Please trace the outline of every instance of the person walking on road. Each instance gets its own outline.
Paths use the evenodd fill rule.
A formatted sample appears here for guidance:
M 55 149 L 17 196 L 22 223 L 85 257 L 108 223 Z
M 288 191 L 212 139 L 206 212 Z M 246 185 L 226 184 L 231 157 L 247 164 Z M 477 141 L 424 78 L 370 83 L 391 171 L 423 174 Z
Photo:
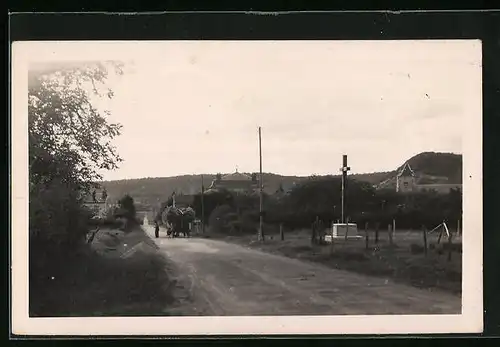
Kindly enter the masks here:
M 160 230 L 159 226 L 158 221 L 155 221 L 155 238 L 159 238 L 159 228 Z

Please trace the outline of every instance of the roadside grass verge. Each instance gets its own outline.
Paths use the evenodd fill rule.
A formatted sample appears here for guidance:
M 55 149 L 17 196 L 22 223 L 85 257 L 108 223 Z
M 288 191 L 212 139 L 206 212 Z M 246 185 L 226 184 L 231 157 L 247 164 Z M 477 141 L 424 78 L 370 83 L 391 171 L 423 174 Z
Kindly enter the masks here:
M 423 252 L 411 252 L 414 247 L 419 244 L 420 235 L 407 233 L 398 235 L 392 246 L 388 243 L 386 235 L 381 232 L 378 244 L 373 244 L 374 236 L 372 232 L 368 249 L 366 249 L 365 239 L 336 239 L 332 248 L 330 244 L 322 245 L 311 245 L 310 234 L 307 230 L 286 231 L 284 242 L 280 240 L 280 235 L 274 232 L 267 232 L 265 243 L 257 241 L 256 235 L 226 235 L 210 232 L 200 237 L 217 239 L 274 254 L 320 263 L 331 268 L 350 271 L 371 276 L 386 278 L 393 281 L 421 288 L 431 289 L 437 288 L 460 296 L 462 285 L 462 260 L 461 247 L 455 247 L 450 262 L 447 258 L 447 252 L 443 250 L 443 245 L 436 246 L 436 236 L 429 237 L 430 248 L 426 257 Z
M 30 316 L 36 317 L 79 316 L 131 316 L 164 315 L 164 310 L 174 301 L 171 292 L 171 282 L 166 271 L 165 260 L 157 251 L 152 242 L 139 227 L 127 233 L 116 229 L 102 229 L 96 236 L 91 247 L 85 248 L 74 254 L 65 262 L 61 262 L 52 268 L 48 276 L 41 277 L 32 274 L 30 282 Z

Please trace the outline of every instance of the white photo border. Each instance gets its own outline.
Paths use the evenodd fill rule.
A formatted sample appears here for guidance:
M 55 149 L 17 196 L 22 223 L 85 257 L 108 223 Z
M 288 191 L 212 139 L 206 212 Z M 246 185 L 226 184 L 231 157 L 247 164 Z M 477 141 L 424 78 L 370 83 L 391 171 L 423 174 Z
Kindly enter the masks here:
M 50 41 L 15 41 L 11 47 L 12 74 L 11 79 L 11 156 L 12 160 L 11 183 L 12 190 L 11 203 L 11 280 L 12 333 L 16 335 L 71 336 L 94 336 L 203 335 L 250 335 L 383 334 L 480 333 L 483 329 L 483 279 L 482 166 L 482 45 L 480 40 L 435 40 L 447 44 L 468 46 L 468 52 L 474 55 L 471 59 L 477 63 L 477 74 L 469 79 L 470 101 L 464 113 L 463 128 L 463 253 L 462 315 L 378 315 L 356 316 L 255 316 L 165 317 L 33 318 L 29 317 L 28 290 L 28 204 L 29 199 L 28 176 L 28 92 L 28 67 L 31 57 L 57 57 L 54 45 L 64 47 L 94 45 L 88 50 L 102 53 L 101 49 L 95 49 L 96 44 L 107 45 L 114 54 L 110 59 L 118 57 L 120 49 L 129 49 L 134 45 L 155 44 L 153 41 L 69 41 L 62 42 Z M 75 59 L 81 59 L 76 52 Z

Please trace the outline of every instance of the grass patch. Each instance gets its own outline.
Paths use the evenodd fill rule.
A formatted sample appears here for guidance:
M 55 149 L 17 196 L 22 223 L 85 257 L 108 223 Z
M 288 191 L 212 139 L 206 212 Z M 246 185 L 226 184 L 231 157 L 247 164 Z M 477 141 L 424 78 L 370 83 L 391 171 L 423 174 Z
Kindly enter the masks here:
M 171 283 L 166 272 L 165 259 L 158 253 L 154 247 L 148 244 L 149 239 L 142 230 L 137 230 L 127 233 L 111 229 L 100 231 L 101 235 L 94 240 L 95 244 L 93 248 L 84 249 L 74 255 L 67 262 L 59 264 L 47 272 L 48 276 L 40 277 L 32 274 L 30 284 L 30 316 L 131 316 L 154 315 L 162 314 L 164 309 L 174 300 L 170 293 Z M 143 242 L 145 247 L 127 257 L 121 257 L 126 251 Z
M 381 230 L 378 244 L 374 244 L 374 231 L 369 236 L 369 248 L 365 249 L 365 239 L 336 239 L 332 249 L 331 244 L 321 245 L 310 245 L 310 233 L 306 230 L 286 231 L 284 242 L 280 240 L 278 234 L 267 235 L 272 237 L 268 237 L 264 243 L 258 242 L 255 235 L 228 236 L 210 233 L 211 237 L 272 253 L 319 263 L 332 268 L 350 271 L 372 276 L 383 277 L 402 283 L 423 288 L 439 288 L 457 294 L 461 293 L 462 262 L 461 249 L 461 244 L 457 243 L 450 246 L 444 244 L 436 245 L 435 235 L 429 236 L 429 245 L 435 245 L 429 248 L 427 257 L 424 253 L 420 233 L 398 233 L 393 245 L 389 244 L 387 235 Z M 450 262 L 447 258 L 449 246 L 453 252 Z

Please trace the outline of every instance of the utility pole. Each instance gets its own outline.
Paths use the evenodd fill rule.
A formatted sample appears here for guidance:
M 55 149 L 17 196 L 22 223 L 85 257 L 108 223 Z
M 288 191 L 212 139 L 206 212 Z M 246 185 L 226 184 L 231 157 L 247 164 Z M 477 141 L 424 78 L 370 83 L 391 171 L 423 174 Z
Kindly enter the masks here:
M 204 182 L 203 175 L 201 175 L 201 207 L 202 211 L 201 212 L 202 230 L 202 234 L 206 233 L 205 232 L 205 220 L 204 201 Z
M 341 217 L 341 223 L 344 224 L 345 222 L 345 207 L 346 193 L 347 173 L 350 169 L 351 168 L 347 166 L 347 155 L 343 155 L 343 159 L 342 168 L 339 170 L 342 171 L 342 196 Z
M 262 156 L 261 135 L 261 127 L 259 127 L 259 153 L 260 167 L 259 188 L 260 205 L 259 212 L 260 218 L 259 229 L 259 233 L 258 237 L 260 241 L 264 241 L 263 224 L 263 187 L 262 166 Z

